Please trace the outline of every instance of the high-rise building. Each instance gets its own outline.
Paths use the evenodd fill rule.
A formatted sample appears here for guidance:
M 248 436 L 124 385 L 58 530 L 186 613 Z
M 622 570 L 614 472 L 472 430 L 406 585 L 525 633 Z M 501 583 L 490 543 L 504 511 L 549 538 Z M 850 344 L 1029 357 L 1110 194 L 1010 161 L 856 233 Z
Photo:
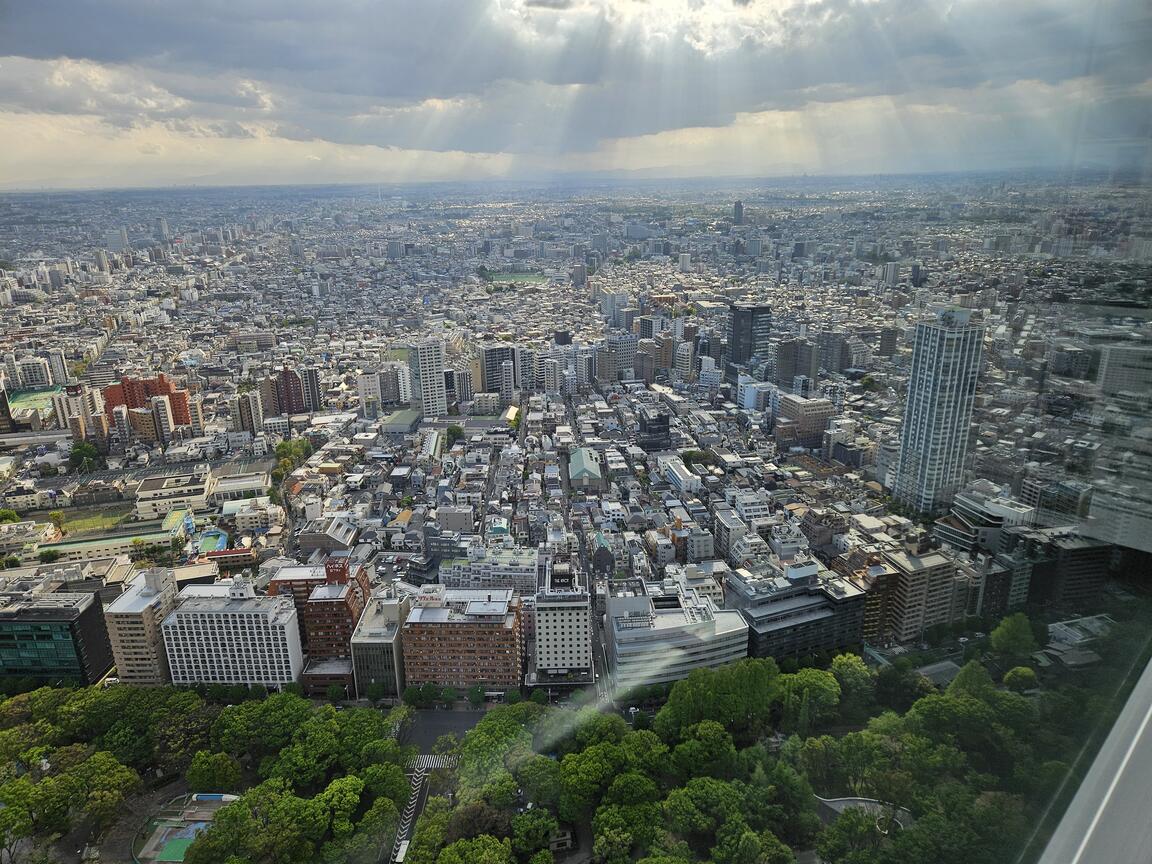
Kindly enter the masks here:
M 769 356 L 772 324 L 772 311 L 770 305 L 746 303 L 732 303 L 729 308 L 727 357 L 729 364 L 743 365 L 748 363 L 753 356 L 765 359 Z
M 670 416 L 667 411 L 659 410 L 645 405 L 639 412 L 639 428 L 636 440 L 636 445 L 647 452 L 654 452 L 672 449 L 672 442 L 670 424 Z
M 518 367 L 517 361 L 518 347 L 509 344 L 498 343 L 482 345 L 479 349 L 478 363 L 480 374 L 480 392 L 500 392 L 503 384 L 504 371 L 503 362 L 512 361 L 514 373 Z M 518 379 L 512 382 L 512 388 L 519 387 Z
M 222 684 L 262 685 L 276 690 L 297 680 L 304 668 L 296 609 L 291 598 L 257 596 L 250 582 L 241 577 L 202 586 L 190 586 L 181 591 L 176 608 L 163 620 L 162 629 L 172 680 L 175 685 Z
M 194 434 L 198 436 L 204 434 L 204 421 L 203 398 L 200 394 L 192 395 L 188 400 L 189 422 Z
M 818 378 L 820 359 L 820 350 L 816 344 L 806 339 L 789 339 L 778 342 L 774 347 L 775 370 L 774 379 L 779 386 L 792 388 L 794 380 L 797 376 L 803 376 L 815 382 Z
M 423 415 L 427 417 L 438 417 L 447 415 L 447 398 L 444 377 L 444 344 L 441 340 L 429 339 L 410 347 L 410 363 L 412 374 L 413 399 L 419 401 Z
M 351 565 L 347 555 L 332 554 L 324 565 L 325 581 L 313 587 L 304 606 L 302 620 L 309 659 L 350 657 L 349 641 L 370 594 L 370 585 L 366 569 L 359 564 Z
M 1106 345 L 1101 350 L 1098 382 L 1102 393 L 1109 396 L 1124 392 L 1147 394 L 1152 384 L 1152 348 L 1145 345 Z
M 744 206 L 741 200 L 737 200 L 733 206 L 733 225 L 744 225 Z
M 64 351 L 60 348 L 51 348 L 44 351 L 44 356 L 48 363 L 49 367 L 51 382 L 53 385 L 62 387 L 66 384 L 70 376 L 70 373 Z
M 971 310 L 951 309 L 939 314 L 937 320 L 920 322 L 916 328 L 899 457 L 896 464 L 893 486 L 896 497 L 907 506 L 921 513 L 938 514 L 946 511 L 962 483 L 977 380 L 980 368 L 984 328 L 971 322 Z
M 278 416 L 282 413 L 278 393 L 276 377 L 264 377 L 257 383 L 257 391 L 263 416 Z
M 129 244 L 127 232 L 126 228 L 122 227 L 117 229 L 112 229 L 106 232 L 104 244 L 109 250 L 115 253 L 127 251 Z
M 295 369 L 281 368 L 277 373 L 275 380 L 275 385 L 278 408 L 278 413 L 289 415 L 307 413 L 303 385 L 301 376 Z
M 174 572 L 170 569 L 152 568 L 142 572 L 130 583 L 123 593 L 110 603 L 104 612 L 118 677 L 122 683 L 140 686 L 161 686 L 169 682 L 168 662 L 161 629 L 162 622 L 175 606 L 177 594 Z
M 302 386 L 304 406 L 308 412 L 313 413 L 322 409 L 322 395 L 319 380 L 319 371 L 314 367 L 306 367 L 298 370 Z
M 580 584 L 568 564 L 554 569 L 541 585 L 535 596 L 535 637 L 533 657 L 537 684 L 545 683 L 553 677 L 590 677 L 592 672 L 592 607 L 590 593 Z
M 926 629 L 935 625 L 948 625 L 966 616 L 967 607 L 967 583 L 960 575 L 956 561 L 932 546 L 927 535 L 923 532 L 906 537 L 904 548 L 898 551 L 885 551 L 884 559 L 896 570 L 888 610 L 888 619 L 880 626 L 883 633 L 899 643 L 921 638 Z
M 383 404 L 381 389 L 381 373 L 377 372 L 359 374 L 357 378 L 357 391 L 360 405 L 359 412 L 361 416 L 367 419 L 376 419 Z
M 235 431 L 247 431 L 254 435 L 259 434 L 263 429 L 264 417 L 260 395 L 257 391 L 252 390 L 236 394 L 231 401 L 232 424 Z
M 37 357 L 26 357 L 17 362 L 19 387 L 33 389 L 43 389 L 51 386 L 53 382 L 51 368 L 47 359 Z
M 157 441 L 164 446 L 170 442 L 175 425 L 171 403 L 169 396 L 154 396 L 150 400 L 154 421 L 154 425 Z

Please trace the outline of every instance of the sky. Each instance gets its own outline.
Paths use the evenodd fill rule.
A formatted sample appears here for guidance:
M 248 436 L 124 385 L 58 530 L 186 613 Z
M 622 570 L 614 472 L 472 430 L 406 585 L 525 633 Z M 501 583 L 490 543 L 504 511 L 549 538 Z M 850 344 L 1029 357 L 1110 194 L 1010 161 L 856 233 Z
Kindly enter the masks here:
M 673 177 L 830 175 L 1072 167 L 1147 160 L 1152 129 L 1152 2 L 1141 0 L 453 0 L 0 0 L 0 189 L 517 179 L 581 176 Z

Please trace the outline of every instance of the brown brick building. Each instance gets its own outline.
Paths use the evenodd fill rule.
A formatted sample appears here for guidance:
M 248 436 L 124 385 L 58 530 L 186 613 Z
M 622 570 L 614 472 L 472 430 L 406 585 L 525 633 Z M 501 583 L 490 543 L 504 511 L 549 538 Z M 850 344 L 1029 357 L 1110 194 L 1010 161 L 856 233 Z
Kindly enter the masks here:
M 316 589 L 326 586 L 347 586 L 349 590 L 343 601 L 339 599 L 343 592 L 331 590 L 322 591 L 316 610 L 316 631 L 321 641 L 320 652 L 329 652 L 335 638 L 327 621 L 342 614 L 337 608 L 340 603 L 355 604 L 357 620 L 371 593 L 370 578 L 363 565 L 351 563 L 347 553 L 332 553 L 323 565 L 293 565 L 280 568 L 271 578 L 267 590 L 269 596 L 292 595 L 297 611 L 304 651 L 310 656 L 334 656 L 330 653 L 315 655 L 310 645 L 309 604 Z M 335 656 L 348 656 L 348 641 L 356 623 L 354 619 L 343 642 L 342 653 Z
M 163 373 L 158 373 L 154 378 L 122 377 L 120 381 L 104 388 L 103 393 L 107 411 L 111 413 L 112 408 L 122 404 L 130 409 L 151 408 L 150 399 L 155 396 L 165 396 L 169 397 L 174 425 L 179 426 L 191 425 L 187 391 L 177 389 L 176 385 Z
M 519 687 L 523 678 L 523 646 L 520 599 L 512 589 L 455 589 L 437 585 L 424 585 L 402 628 L 402 643 L 406 684 L 411 685 L 430 683 L 464 689 L 479 684 L 487 688 L 504 689 Z

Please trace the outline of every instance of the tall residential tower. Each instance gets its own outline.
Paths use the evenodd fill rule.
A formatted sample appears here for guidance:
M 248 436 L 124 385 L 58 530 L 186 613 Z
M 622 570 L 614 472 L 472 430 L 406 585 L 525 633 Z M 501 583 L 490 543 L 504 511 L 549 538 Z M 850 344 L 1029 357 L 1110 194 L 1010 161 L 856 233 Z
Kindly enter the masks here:
M 977 379 L 980 367 L 984 327 L 971 322 L 971 310 L 954 308 L 939 313 L 937 320 L 920 322 L 916 328 L 899 457 L 896 466 L 893 488 L 897 499 L 917 512 L 935 515 L 947 510 L 962 482 Z

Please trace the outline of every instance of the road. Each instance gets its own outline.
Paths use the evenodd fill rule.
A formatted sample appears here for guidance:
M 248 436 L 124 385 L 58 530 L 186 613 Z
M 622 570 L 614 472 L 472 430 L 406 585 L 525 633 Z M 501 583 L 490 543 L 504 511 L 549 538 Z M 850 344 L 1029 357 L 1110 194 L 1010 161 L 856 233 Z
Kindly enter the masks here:
M 1152 666 L 1151 662 L 1145 669 L 1049 843 L 1038 864 L 1147 864 L 1152 861 L 1152 822 L 1148 815 L 1148 803 L 1152 795 Z
M 444 734 L 455 733 L 460 739 L 485 716 L 485 712 L 480 710 L 441 710 L 423 709 L 415 711 L 415 718 L 406 743 L 412 744 L 419 748 L 421 753 L 431 753 L 438 737 Z

